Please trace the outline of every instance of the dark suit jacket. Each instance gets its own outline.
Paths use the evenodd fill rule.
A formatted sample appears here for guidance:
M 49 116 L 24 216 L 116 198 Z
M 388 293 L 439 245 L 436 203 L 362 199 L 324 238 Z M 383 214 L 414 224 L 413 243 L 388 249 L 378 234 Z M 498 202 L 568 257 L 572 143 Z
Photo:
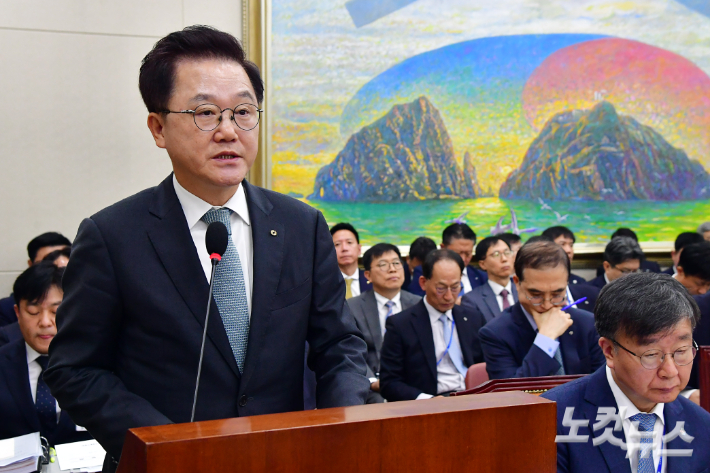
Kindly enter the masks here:
M 474 288 L 484 285 L 488 281 L 488 276 L 486 272 L 478 269 L 471 266 L 467 266 L 466 269 L 467 274 L 473 290 Z
M 485 359 L 487 371 L 491 379 L 551 376 L 561 367 L 558 362 L 533 343 L 537 334 L 527 319 L 519 302 L 482 328 L 478 334 Z M 565 372 L 567 374 L 589 374 L 604 364 L 605 360 L 598 343 L 599 337 L 594 326 L 594 318 L 591 313 L 576 309 L 567 309 L 573 320 L 573 324 L 559 339 Z
M 380 366 L 380 387 L 382 396 L 389 401 L 414 400 L 421 393 L 437 395 L 437 376 L 436 357 L 430 318 L 423 300 L 404 311 L 390 317 L 386 323 L 386 332 L 382 348 Z M 484 361 L 478 339 L 478 331 L 485 322 L 481 317 L 458 306 L 454 306 L 452 314 L 459 339 L 464 360 L 466 366 Z
M 554 388 L 540 396 L 557 402 L 557 435 L 569 435 L 570 428 L 562 425 L 566 407 L 574 407 L 573 419 L 589 419 L 588 427 L 583 426 L 579 428 L 578 435 L 589 435 L 586 443 L 557 443 L 557 473 L 613 473 L 630 471 L 630 462 L 626 457 L 626 451 L 608 442 L 593 447 L 593 439 L 602 435 L 605 429 L 593 431 L 592 426 L 597 422 L 597 412 L 600 407 L 616 407 L 616 402 L 606 377 L 605 364 L 594 373 Z M 710 451 L 707 447 L 710 443 L 710 414 L 683 397 L 679 395 L 676 400 L 664 405 L 664 418 L 667 434 L 676 427 L 678 422 L 685 422 L 685 431 L 695 439 L 689 444 L 678 437 L 663 446 L 669 450 L 692 449 L 692 457 L 680 457 L 670 456 L 665 458 L 667 472 L 700 473 L 710 472 Z M 626 443 L 624 430 L 612 434 Z
M 596 287 L 588 284 L 573 284 L 568 286 L 573 299 L 575 301 L 587 296 L 587 300 L 579 304 L 578 303 L 578 308 L 593 313 L 600 290 Z
M 372 286 L 365 276 L 364 272 L 361 268 L 359 271 L 359 282 L 360 290 L 361 294 L 366 292 L 367 291 L 372 290 Z
M 606 281 L 604 277 L 604 274 L 601 275 L 587 282 L 586 284 L 592 286 L 596 287 L 601 290 L 606 284 Z
M 6 325 L 13 324 L 11 323 L 17 322 L 17 317 L 14 310 L 15 300 L 14 302 L 14 297 L 11 295 L 8 297 L 0 299 L 0 327 Z
M 461 305 L 471 311 L 479 312 L 484 318 L 487 323 L 502 313 L 497 302 L 497 297 L 490 285 L 485 283 L 475 288 L 470 292 L 466 294 L 462 297 Z M 515 303 L 518 301 L 518 293 L 515 284 L 512 284 L 512 292 Z
M 710 293 L 706 293 L 705 295 L 699 296 L 693 296 L 700 309 L 701 317 L 693 333 L 693 337 L 699 346 L 710 346 Z M 700 356 L 699 353 L 694 361 L 688 385 L 688 388 L 699 388 L 699 382 L 698 373 L 700 361 Z
M 419 281 L 420 278 L 423 274 L 422 267 L 421 265 L 415 267 L 412 273 L 411 282 L 407 289 L 411 293 L 418 296 L 422 297 L 426 294 L 421 288 Z
M 569 285 L 584 284 L 587 282 L 585 279 L 573 273 L 571 273 L 570 272 L 568 281 Z
M 68 413 L 62 410 L 56 429 L 49 432 L 40 430 L 40 422 L 31 393 L 25 342 L 22 338 L 6 345 L 0 349 L 0 420 L 0 440 L 38 432 L 52 445 L 92 439 L 87 431 L 77 431 L 77 427 L 70 418 Z
M 84 425 L 115 460 L 120 456 L 127 428 L 189 421 L 208 296 L 208 282 L 201 266 L 195 246 L 170 176 L 157 187 L 148 189 L 105 209 L 81 223 L 63 280 L 64 298 L 57 315 L 58 333 L 50 346 L 50 362 L 44 378 L 60 404 L 80 425 Z M 345 287 L 326 222 L 319 211 L 286 196 L 244 183 L 253 239 L 253 299 L 244 372 L 240 374 L 216 305 L 212 300 L 195 420 L 215 419 L 303 410 L 305 341 L 309 344 L 308 364 L 317 377 L 317 404 L 319 408 L 363 404 L 369 390 L 365 362 L 366 346 L 345 303 Z
M 23 338 L 18 322 L 0 327 L 0 347 L 13 341 Z
M 673 266 L 672 266 L 668 268 L 667 269 L 662 271 L 663 274 L 667 274 L 672 276 L 675 274 Z

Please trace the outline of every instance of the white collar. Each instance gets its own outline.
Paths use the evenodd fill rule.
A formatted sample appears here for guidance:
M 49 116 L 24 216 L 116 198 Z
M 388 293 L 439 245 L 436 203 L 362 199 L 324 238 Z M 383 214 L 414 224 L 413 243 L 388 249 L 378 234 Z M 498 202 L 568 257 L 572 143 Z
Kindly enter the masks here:
M 430 304 L 427 300 L 426 294 L 423 301 L 427 310 L 432 324 L 440 319 L 441 315 L 445 315 L 450 320 L 452 320 L 452 310 L 448 310 L 445 314 L 439 311 Z
M 28 365 L 39 358 L 39 357 L 44 355 L 39 353 L 35 350 L 28 344 L 25 341 L 26 353 L 26 357 Z
M 604 276 L 603 274 L 606 284 L 609 284 L 610 282 L 606 274 L 606 273 L 605 271 Z
M 341 269 L 341 273 L 344 279 L 348 279 L 348 278 L 356 280 L 359 280 L 359 268 L 356 268 L 355 272 L 351 275 L 346 275 Z
M 489 276 L 488 283 L 489 285 L 493 291 L 496 296 L 500 295 L 500 293 L 503 289 L 507 290 L 509 294 L 512 294 L 512 282 L 509 278 L 507 286 L 503 286 L 493 281 L 492 281 Z
M 610 367 L 606 366 L 606 376 L 617 405 L 619 416 L 623 419 L 627 419 L 641 412 L 623 392 L 614 380 Z M 665 423 L 663 414 L 664 408 L 664 403 L 658 403 L 650 413 L 656 414 L 663 424 Z
M 392 299 L 388 299 L 385 297 L 376 292 L 373 287 L 373 292 L 375 296 L 377 302 L 379 306 L 383 306 L 390 300 L 396 304 L 399 304 L 400 301 L 401 291 L 396 294 Z
M 201 219 L 207 212 L 213 208 L 220 208 L 211 205 L 188 191 L 182 187 L 173 173 L 173 184 L 179 201 L 183 209 L 188 224 L 188 228 L 192 229 Z M 240 184 L 235 193 L 221 208 L 227 208 L 235 213 L 248 225 L 250 225 L 250 220 L 244 187 Z

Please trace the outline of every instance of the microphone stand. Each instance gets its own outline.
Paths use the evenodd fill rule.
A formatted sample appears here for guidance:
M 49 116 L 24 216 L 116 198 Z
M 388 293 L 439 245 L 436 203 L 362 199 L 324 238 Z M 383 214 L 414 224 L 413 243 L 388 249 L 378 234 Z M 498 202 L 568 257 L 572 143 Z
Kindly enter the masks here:
M 221 255 L 214 253 L 211 256 L 212 269 L 209 287 L 209 292 L 207 308 L 203 333 L 197 375 L 190 422 L 194 422 L 197 398 L 199 387 L 201 371 L 203 360 L 204 350 L 207 332 L 210 309 L 213 290 L 213 286 L 217 263 L 221 260 Z

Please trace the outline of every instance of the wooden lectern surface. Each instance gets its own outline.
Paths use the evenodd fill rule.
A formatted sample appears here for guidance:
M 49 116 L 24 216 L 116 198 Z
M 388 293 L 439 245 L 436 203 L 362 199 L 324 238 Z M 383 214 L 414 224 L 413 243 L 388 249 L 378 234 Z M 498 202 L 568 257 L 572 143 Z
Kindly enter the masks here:
M 556 469 L 556 405 L 551 401 L 520 392 L 508 392 L 326 409 L 133 429 L 127 435 L 118 473 L 190 472 L 215 471 L 312 473 L 329 472 L 457 472 L 467 470 L 478 472 L 517 472 L 554 473 Z

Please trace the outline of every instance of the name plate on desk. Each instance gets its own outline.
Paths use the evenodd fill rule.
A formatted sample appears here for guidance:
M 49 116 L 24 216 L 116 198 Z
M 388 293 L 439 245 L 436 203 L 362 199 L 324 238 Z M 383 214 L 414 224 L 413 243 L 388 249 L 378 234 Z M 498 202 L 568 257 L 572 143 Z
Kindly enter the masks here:
M 128 433 L 117 473 L 186 473 L 224 471 L 309 473 L 320 472 L 359 473 L 372 471 L 436 473 L 470 471 L 478 473 L 512 472 L 556 473 L 556 406 L 554 402 L 521 392 L 508 392 L 326 409 L 133 429 Z

